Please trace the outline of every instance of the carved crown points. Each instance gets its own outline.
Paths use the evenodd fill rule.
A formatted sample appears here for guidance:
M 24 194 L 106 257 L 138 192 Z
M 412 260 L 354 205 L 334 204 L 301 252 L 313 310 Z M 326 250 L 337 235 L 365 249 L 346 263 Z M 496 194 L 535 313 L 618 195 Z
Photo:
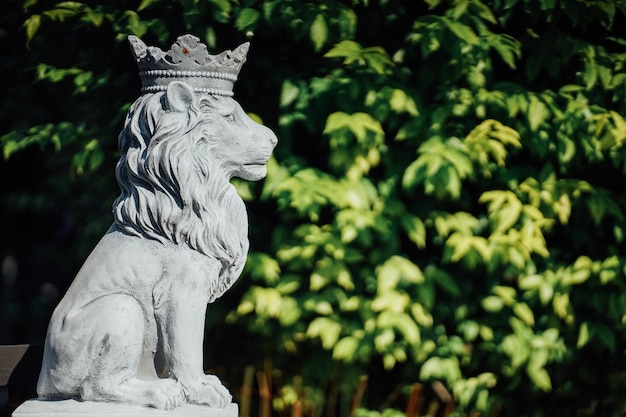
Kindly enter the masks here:
M 244 43 L 232 51 L 228 50 L 216 55 L 209 54 L 206 45 L 202 43 L 198 37 L 190 34 L 186 34 L 178 37 L 176 41 L 166 53 L 157 47 L 148 46 L 136 36 L 132 35 L 128 37 L 132 52 L 140 70 L 139 74 L 142 80 L 142 92 L 149 93 L 165 90 L 172 81 L 181 81 L 190 85 L 195 92 L 202 93 L 231 96 L 233 87 L 238 74 L 246 60 L 247 53 L 249 49 L 249 42 Z

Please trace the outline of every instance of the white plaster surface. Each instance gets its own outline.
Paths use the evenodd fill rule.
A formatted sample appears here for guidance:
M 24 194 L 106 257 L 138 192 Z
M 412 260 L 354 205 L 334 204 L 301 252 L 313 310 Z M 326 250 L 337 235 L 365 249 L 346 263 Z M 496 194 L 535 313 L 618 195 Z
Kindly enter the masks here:
M 230 404 L 225 408 L 219 409 L 190 404 L 183 405 L 173 410 L 161 410 L 133 405 L 84 401 L 78 401 L 72 399 L 53 401 L 31 400 L 24 403 L 13 412 L 12 417 L 76 417 L 80 416 L 109 417 L 221 417 L 238 417 L 238 406 L 235 402 Z

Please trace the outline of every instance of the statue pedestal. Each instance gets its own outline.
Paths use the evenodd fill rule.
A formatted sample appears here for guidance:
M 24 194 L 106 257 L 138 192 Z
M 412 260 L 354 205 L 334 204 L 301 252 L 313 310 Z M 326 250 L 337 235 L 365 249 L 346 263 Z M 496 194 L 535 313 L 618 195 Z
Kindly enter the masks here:
M 13 412 L 12 417 L 90 417 L 94 416 L 101 417 L 238 417 L 238 406 L 235 402 L 223 409 L 209 408 L 204 406 L 185 404 L 173 410 L 160 410 L 138 406 L 121 404 L 70 400 L 48 401 L 33 399 L 25 402 Z

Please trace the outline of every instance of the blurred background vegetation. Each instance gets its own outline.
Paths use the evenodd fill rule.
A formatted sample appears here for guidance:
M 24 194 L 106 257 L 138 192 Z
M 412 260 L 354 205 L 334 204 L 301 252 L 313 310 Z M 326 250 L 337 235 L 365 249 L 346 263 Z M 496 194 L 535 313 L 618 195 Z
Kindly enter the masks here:
M 118 156 L 117 139 L 127 107 L 139 95 L 140 81 L 125 38 L 131 33 L 166 50 L 179 34 L 194 33 L 215 53 L 251 39 L 252 49 L 236 86 L 236 99 L 276 132 L 280 140 L 266 180 L 258 184 L 235 182 L 249 209 L 251 249 L 248 264 L 239 284 L 207 311 L 206 368 L 218 373 L 234 393 L 243 417 L 254 416 L 623 416 L 626 390 L 626 148 L 626 4 L 620 0 L 150 0 L 111 1 L 3 0 L 0 4 L 0 150 L 0 255 L 2 263 L 0 343 L 42 343 L 49 315 L 84 260 L 111 222 L 110 207 L 118 192 L 113 170 Z

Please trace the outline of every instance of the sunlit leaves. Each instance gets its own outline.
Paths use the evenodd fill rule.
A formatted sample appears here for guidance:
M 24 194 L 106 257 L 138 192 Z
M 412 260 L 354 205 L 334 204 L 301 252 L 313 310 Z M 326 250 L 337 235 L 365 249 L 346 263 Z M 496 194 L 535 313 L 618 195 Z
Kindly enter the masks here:
M 495 190 L 486 192 L 480 196 L 479 201 L 483 203 L 488 203 L 488 209 L 495 233 L 508 231 L 518 220 L 522 212 L 523 204 L 513 192 L 509 191 L 499 191 Z
M 37 67 L 37 79 L 43 81 L 47 80 L 53 83 L 57 83 L 67 78 L 72 78 L 76 93 L 86 93 L 89 87 L 95 84 L 92 71 L 86 71 L 76 68 L 67 68 L 69 69 L 58 68 L 44 64 L 39 64 Z
M 335 2 L 330 5 L 307 2 L 294 2 L 286 6 L 283 0 L 265 1 L 261 9 L 261 15 L 266 24 L 277 27 L 285 26 L 296 39 L 306 38 L 317 52 L 327 45 L 332 38 L 348 39 L 353 38 L 357 23 L 357 17 L 355 11 L 341 3 Z
M 342 185 L 326 174 L 314 169 L 306 169 L 298 172 L 275 186 L 272 191 L 273 195 L 283 207 L 289 206 L 310 217 L 313 221 L 317 220 L 321 209 L 328 204 L 342 206 L 345 202 L 345 190 Z
M 280 267 L 277 261 L 266 254 L 254 252 L 248 254 L 248 260 L 247 265 L 249 269 L 249 273 L 252 278 L 270 284 L 276 284 L 280 276 Z
M 82 150 L 75 154 L 72 160 L 72 167 L 79 176 L 86 171 L 93 172 L 101 165 L 104 159 L 104 155 L 100 143 L 97 139 L 92 139 L 91 141 L 87 142 Z
M 333 349 L 332 357 L 336 360 L 350 362 L 354 358 L 354 354 L 358 347 L 359 343 L 359 339 L 353 336 L 344 337 L 336 343 Z
M 492 249 L 489 247 L 488 242 L 484 237 L 478 236 L 467 236 L 457 232 L 451 235 L 446 242 L 446 245 L 453 249 L 449 259 L 452 262 L 458 262 L 462 259 L 467 263 L 469 268 L 472 269 L 478 265 L 485 262 L 489 262 L 492 254 Z
M 65 1 L 56 4 L 53 8 L 43 13 L 54 20 L 62 21 L 68 17 L 73 16 L 79 13 L 86 7 L 83 3 L 71 1 Z
M 333 348 L 337 342 L 341 333 L 341 324 L 331 319 L 323 317 L 318 317 L 312 321 L 309 325 L 306 333 L 309 338 L 319 337 L 323 348 L 329 350 Z
M 357 64 L 373 70 L 376 74 L 384 74 L 391 70 L 393 63 L 384 49 L 376 46 L 372 47 L 363 47 L 357 42 L 349 40 L 344 40 L 337 44 L 324 55 L 326 58 L 343 58 L 343 65 Z
M 336 112 L 329 115 L 324 129 L 324 133 L 332 135 L 335 131 L 346 128 L 354 134 L 358 142 L 362 142 L 366 140 L 368 132 L 370 132 L 376 136 L 379 137 L 384 134 L 383 130 L 379 122 L 366 113 L 360 113 L 348 114 L 341 112 Z
M 409 260 L 399 256 L 393 256 L 384 263 L 377 269 L 378 285 L 378 289 L 379 293 L 384 293 L 397 287 L 402 282 L 406 284 L 419 284 L 423 282 L 424 278 L 420 268 Z
M 465 142 L 472 159 L 480 164 L 485 174 L 490 175 L 489 172 L 505 165 L 505 161 L 508 153 L 507 147 L 521 148 L 520 136 L 518 132 L 511 128 L 495 120 L 489 119 L 484 121 L 474 128 L 465 138 Z M 495 162 L 495 167 L 492 163 Z
M 258 286 L 252 286 L 249 291 L 240 302 L 235 312 L 238 315 L 242 316 L 254 313 L 256 325 L 268 325 L 270 320 L 277 320 L 282 326 L 290 326 L 296 323 L 301 316 L 302 311 L 295 299 L 282 293 L 277 289 Z M 232 314 L 230 320 L 235 319 Z
M 453 357 L 451 358 L 431 357 L 421 366 L 420 373 L 420 379 L 425 380 L 444 380 L 451 384 L 455 382 L 461 378 L 460 365 L 457 358 Z
M 334 152 L 330 161 L 332 165 L 343 168 L 347 168 L 347 177 L 354 180 L 359 179 L 371 169 L 380 163 L 380 153 L 383 148 L 384 132 L 380 123 L 367 113 L 359 112 L 352 114 L 347 114 L 343 112 L 335 112 L 328 116 L 323 133 L 328 134 L 331 139 L 330 144 Z M 348 131 L 356 139 L 357 145 L 352 145 Z
M 461 142 L 453 138 L 446 141 L 439 137 L 433 137 L 424 143 L 418 150 L 419 157 L 407 167 L 403 177 L 403 186 L 408 189 L 417 184 L 423 184 L 426 194 L 433 194 L 439 198 L 451 197 L 456 200 L 460 197 L 461 189 L 461 181 L 473 173 L 472 163 Z
M 510 357 L 510 368 L 509 372 L 513 372 L 518 368 L 524 367 L 526 373 L 535 386 L 541 390 L 546 391 L 552 391 L 552 382 L 546 366 L 550 361 L 560 357 L 565 347 L 557 329 L 549 329 L 537 334 L 525 323 L 516 318 L 511 318 L 510 322 L 513 333 L 505 338 L 502 344 L 503 351 Z
M 504 34 L 491 34 L 486 37 L 489 45 L 495 49 L 505 63 L 512 69 L 516 69 L 516 61 L 521 58 L 521 43 L 512 36 Z
M 119 17 L 114 13 L 107 13 L 102 6 L 96 6 L 92 7 L 85 3 L 73 1 L 63 1 L 57 3 L 49 9 L 43 11 L 40 15 L 36 14 L 27 19 L 24 25 L 26 27 L 27 39 L 30 40 L 35 36 L 42 23 L 42 17 L 55 21 L 62 22 L 71 18 L 76 18 L 82 22 L 97 28 L 103 25 L 105 21 L 113 21 Z M 137 27 L 141 24 L 137 18 L 137 14 L 133 12 L 133 16 L 135 17 L 134 26 Z M 139 31 L 142 35 L 146 31 Z
M 389 102 L 391 109 L 398 113 L 402 113 L 405 112 L 412 116 L 418 116 L 419 114 L 415 101 L 404 91 L 400 89 L 393 89 L 391 92 L 391 96 Z
M 67 148 L 74 150 L 71 166 L 73 172 L 80 175 L 86 172 L 92 172 L 98 169 L 104 160 L 104 154 L 99 140 L 93 138 L 85 142 L 81 148 L 76 149 L 75 143 L 85 139 L 88 134 L 84 125 L 80 125 L 76 126 L 68 122 L 63 122 L 56 125 L 50 124 L 33 127 L 22 133 L 12 132 L 0 137 L 0 143 L 3 148 L 3 155 L 5 159 L 9 158 L 15 153 L 32 146 L 36 145 L 41 149 L 47 149 L 51 148 L 55 151 L 58 152 Z

